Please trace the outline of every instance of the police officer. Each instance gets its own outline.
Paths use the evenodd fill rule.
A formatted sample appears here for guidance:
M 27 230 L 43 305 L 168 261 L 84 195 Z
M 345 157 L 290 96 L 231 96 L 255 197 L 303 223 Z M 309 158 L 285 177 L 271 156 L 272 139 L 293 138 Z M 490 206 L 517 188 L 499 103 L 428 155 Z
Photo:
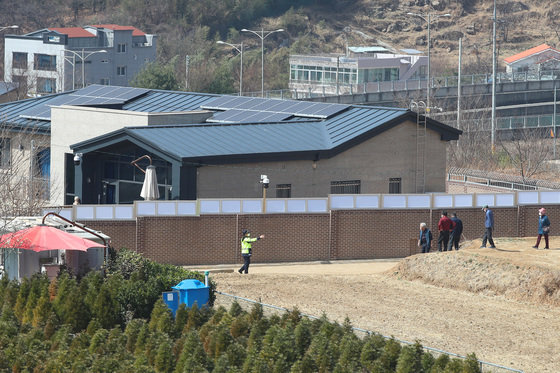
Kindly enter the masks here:
M 252 253 L 252 243 L 263 238 L 266 237 L 262 234 L 255 238 L 252 238 L 249 229 L 242 229 L 243 236 L 241 240 L 241 253 L 244 260 L 244 264 L 238 271 L 241 275 L 243 272 L 248 275 L 249 264 L 250 266 L 250 260 Z

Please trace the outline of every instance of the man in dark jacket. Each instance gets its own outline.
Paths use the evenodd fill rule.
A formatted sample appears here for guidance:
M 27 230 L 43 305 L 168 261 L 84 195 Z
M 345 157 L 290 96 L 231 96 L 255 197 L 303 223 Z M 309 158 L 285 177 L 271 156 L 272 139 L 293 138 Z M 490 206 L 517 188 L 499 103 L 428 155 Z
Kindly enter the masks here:
M 490 248 L 496 248 L 492 237 L 494 225 L 494 217 L 493 212 L 488 205 L 485 205 L 482 210 L 485 214 L 485 232 L 482 239 L 482 244 L 480 248 L 485 248 L 487 241 L 490 245 Z
M 438 237 L 438 251 L 442 252 L 442 245 L 443 247 L 443 251 L 447 251 L 450 231 L 453 229 L 453 222 L 448 217 L 446 211 L 443 211 L 440 219 L 438 223 L 439 236 Z
M 462 221 L 458 218 L 456 212 L 452 213 L 451 221 L 454 223 L 454 227 L 450 234 L 449 244 L 448 249 L 448 251 L 452 251 L 454 246 L 456 251 L 457 250 L 459 249 L 459 244 L 461 237 L 462 232 L 463 230 L 463 226 Z

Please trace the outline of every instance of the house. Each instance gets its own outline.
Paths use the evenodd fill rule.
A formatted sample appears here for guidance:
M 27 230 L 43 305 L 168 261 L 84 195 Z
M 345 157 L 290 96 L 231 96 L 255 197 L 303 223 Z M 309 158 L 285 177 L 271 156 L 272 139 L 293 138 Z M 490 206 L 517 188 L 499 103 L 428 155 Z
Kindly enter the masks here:
M 289 88 L 299 97 L 304 97 L 312 95 L 337 94 L 345 94 L 368 91 L 375 91 L 374 86 L 383 82 L 390 82 L 426 79 L 428 59 L 417 50 L 409 49 L 399 51 L 393 51 L 381 46 L 374 46 L 370 47 L 349 47 L 345 55 L 330 54 L 326 55 L 290 55 L 290 77 Z
M 156 61 L 156 36 L 148 34 L 132 26 L 123 26 L 112 24 L 104 24 L 81 27 L 53 27 L 39 30 L 23 35 L 5 35 L 4 75 L 6 82 L 14 82 L 26 87 L 29 95 L 39 95 L 66 91 L 93 84 L 128 86 L 130 82 L 146 63 Z
M 546 44 L 542 44 L 538 46 L 524 51 L 504 59 L 506 66 L 506 73 L 529 72 L 540 73 L 544 71 L 560 70 L 560 51 Z
M 0 106 L 0 115 L 5 112 L 7 121 L 44 127 L 50 130 L 50 183 L 59 187 L 51 188 L 51 204 L 69 204 L 75 195 L 80 196 L 84 204 L 111 203 L 129 203 L 139 198 L 144 175 L 129 162 L 143 155 L 150 155 L 156 168 L 161 199 L 178 199 L 254 197 L 261 193 L 259 176 L 265 174 L 271 179 L 269 195 L 283 198 L 306 197 L 324 197 L 331 193 L 415 193 L 421 184 L 427 192 L 445 192 L 446 142 L 458 139 L 460 131 L 429 118 L 425 122 L 425 132 L 417 114 L 405 109 L 347 105 L 119 87 L 94 85 L 79 90 Z

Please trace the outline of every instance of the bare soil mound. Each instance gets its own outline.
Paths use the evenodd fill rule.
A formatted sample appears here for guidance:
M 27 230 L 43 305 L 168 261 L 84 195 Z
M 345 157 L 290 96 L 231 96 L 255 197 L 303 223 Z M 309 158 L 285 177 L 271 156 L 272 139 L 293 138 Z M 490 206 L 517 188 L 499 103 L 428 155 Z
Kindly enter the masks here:
M 418 280 L 432 285 L 491 296 L 501 295 L 511 300 L 560 306 L 560 250 L 537 250 L 533 248 L 535 238 L 503 238 L 496 242 L 498 249 L 479 248 L 480 241 L 472 241 L 464 243 L 460 251 L 441 253 L 420 254 L 404 259 L 395 267 L 388 271 L 390 275 L 401 279 L 412 280 Z M 545 246 L 541 241 L 541 248 Z

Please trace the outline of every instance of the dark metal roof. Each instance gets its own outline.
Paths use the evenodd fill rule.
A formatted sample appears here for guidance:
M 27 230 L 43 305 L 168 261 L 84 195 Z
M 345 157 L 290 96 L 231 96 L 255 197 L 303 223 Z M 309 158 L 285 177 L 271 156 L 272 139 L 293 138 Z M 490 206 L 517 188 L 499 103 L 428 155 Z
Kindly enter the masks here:
M 370 138 L 404 121 L 416 120 L 416 114 L 404 109 L 369 107 L 359 107 L 355 106 L 330 119 L 319 121 L 300 121 L 269 123 L 256 123 L 180 125 L 130 127 L 121 129 L 117 131 L 72 145 L 72 149 L 85 153 L 101 149 L 109 145 L 125 141 L 131 141 L 144 148 L 176 160 L 193 159 L 197 160 L 221 157 L 261 159 L 265 156 L 290 157 L 301 157 L 304 153 L 330 157 L 346 149 Z M 458 138 L 460 131 L 442 124 L 440 128 L 434 125 L 432 129 L 442 134 L 442 140 L 449 138 Z

